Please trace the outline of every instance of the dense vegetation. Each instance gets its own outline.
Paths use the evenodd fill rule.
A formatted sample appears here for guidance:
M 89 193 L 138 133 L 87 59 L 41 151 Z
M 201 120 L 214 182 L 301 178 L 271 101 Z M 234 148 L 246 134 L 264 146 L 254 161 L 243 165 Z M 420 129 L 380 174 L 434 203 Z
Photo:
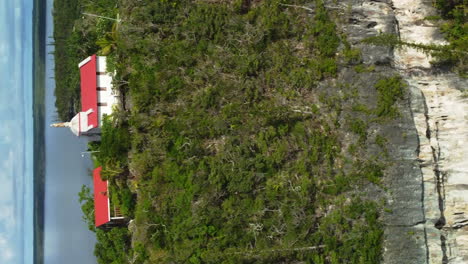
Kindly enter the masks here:
M 362 96 L 348 84 L 318 85 L 336 77 L 341 68 L 355 64 L 356 72 L 373 71 L 373 67 L 359 65 L 360 51 L 351 48 L 335 24 L 333 15 L 320 0 L 305 8 L 306 0 L 260 1 L 119 0 L 117 6 L 123 22 L 96 29 L 89 25 L 76 36 L 84 38 L 76 42 L 66 42 L 71 47 L 82 41 L 92 50 L 109 55 L 110 67 L 116 70 L 115 85 L 126 97 L 126 110 L 118 111 L 104 122 L 101 143 L 90 144 L 90 149 L 99 151 L 94 157 L 97 165 L 103 165 L 103 176 L 111 182 L 111 200 L 134 220 L 130 229 L 118 228 L 107 231 L 94 229 L 91 192 L 85 186 L 80 194 L 85 219 L 97 234 L 98 242 L 95 253 L 99 263 L 287 263 L 298 261 L 313 263 L 378 263 L 381 257 L 382 225 L 379 220 L 381 203 L 363 192 L 368 185 L 379 185 L 385 169 L 384 137 L 371 141 L 367 131 L 370 124 L 398 117 L 397 103 L 404 95 L 404 85 L 398 77 L 382 77 L 375 85 L 377 100 L 375 106 L 364 106 L 359 100 Z M 111 16 L 117 11 L 96 9 L 101 1 L 94 1 L 85 7 Z M 366 154 L 366 145 L 381 145 L 381 154 Z M 344 103 L 354 105 L 345 112 Z M 108 6 L 115 7 L 117 3 L 107 0 Z M 67 60 L 72 64 L 73 52 Z M 98 41 L 101 34 L 107 39 Z M 104 19 L 98 19 L 96 23 L 104 23 Z

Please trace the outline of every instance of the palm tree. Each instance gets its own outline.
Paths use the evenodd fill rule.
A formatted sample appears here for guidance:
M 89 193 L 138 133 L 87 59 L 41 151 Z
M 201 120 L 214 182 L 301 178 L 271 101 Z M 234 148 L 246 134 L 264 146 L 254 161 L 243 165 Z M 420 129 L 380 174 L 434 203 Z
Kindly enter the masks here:
M 106 33 L 103 37 L 97 40 L 96 43 L 101 49 L 99 53 L 104 56 L 109 55 L 112 51 L 116 49 L 117 45 L 118 36 L 117 25 L 118 27 L 118 22 L 114 22 L 116 23 L 113 23 L 111 31 Z

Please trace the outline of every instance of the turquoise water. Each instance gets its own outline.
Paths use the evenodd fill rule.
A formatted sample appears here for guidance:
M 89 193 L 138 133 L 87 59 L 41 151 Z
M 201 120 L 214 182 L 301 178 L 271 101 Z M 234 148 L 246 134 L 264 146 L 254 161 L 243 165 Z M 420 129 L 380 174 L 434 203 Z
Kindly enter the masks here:
M 32 30 L 33 4 L 32 0 L 1 0 L 0 5 L 0 80 L 0 144 L 0 263 L 33 263 L 33 240 L 34 236 L 33 221 L 33 179 L 34 137 L 33 116 L 33 37 Z

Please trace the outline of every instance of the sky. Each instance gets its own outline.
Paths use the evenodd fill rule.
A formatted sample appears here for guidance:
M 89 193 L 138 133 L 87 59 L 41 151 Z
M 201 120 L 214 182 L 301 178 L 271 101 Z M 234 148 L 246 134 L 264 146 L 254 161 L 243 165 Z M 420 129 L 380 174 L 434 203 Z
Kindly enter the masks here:
M 0 140 L 0 264 L 32 263 L 33 245 L 33 220 L 32 216 L 33 210 L 33 160 L 32 151 L 33 147 L 32 120 L 32 22 L 31 18 L 33 5 L 32 0 L 0 0 L 0 7 Z

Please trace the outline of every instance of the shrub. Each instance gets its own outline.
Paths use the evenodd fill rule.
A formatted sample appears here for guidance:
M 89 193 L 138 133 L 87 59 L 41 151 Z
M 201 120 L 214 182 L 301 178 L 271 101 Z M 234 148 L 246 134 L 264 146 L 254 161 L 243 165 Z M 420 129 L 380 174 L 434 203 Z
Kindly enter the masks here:
M 356 118 L 357 119 L 351 119 L 350 122 L 350 130 L 358 135 L 359 135 L 359 143 L 361 144 L 365 143 L 365 142 L 367 138 L 367 132 L 368 126 L 366 122 L 364 120 Z
M 393 118 L 398 115 L 398 111 L 395 105 L 399 99 L 403 99 L 406 85 L 398 75 L 393 77 L 383 78 L 376 83 L 375 87 L 378 93 L 377 105 L 376 114 L 380 117 L 388 117 Z

